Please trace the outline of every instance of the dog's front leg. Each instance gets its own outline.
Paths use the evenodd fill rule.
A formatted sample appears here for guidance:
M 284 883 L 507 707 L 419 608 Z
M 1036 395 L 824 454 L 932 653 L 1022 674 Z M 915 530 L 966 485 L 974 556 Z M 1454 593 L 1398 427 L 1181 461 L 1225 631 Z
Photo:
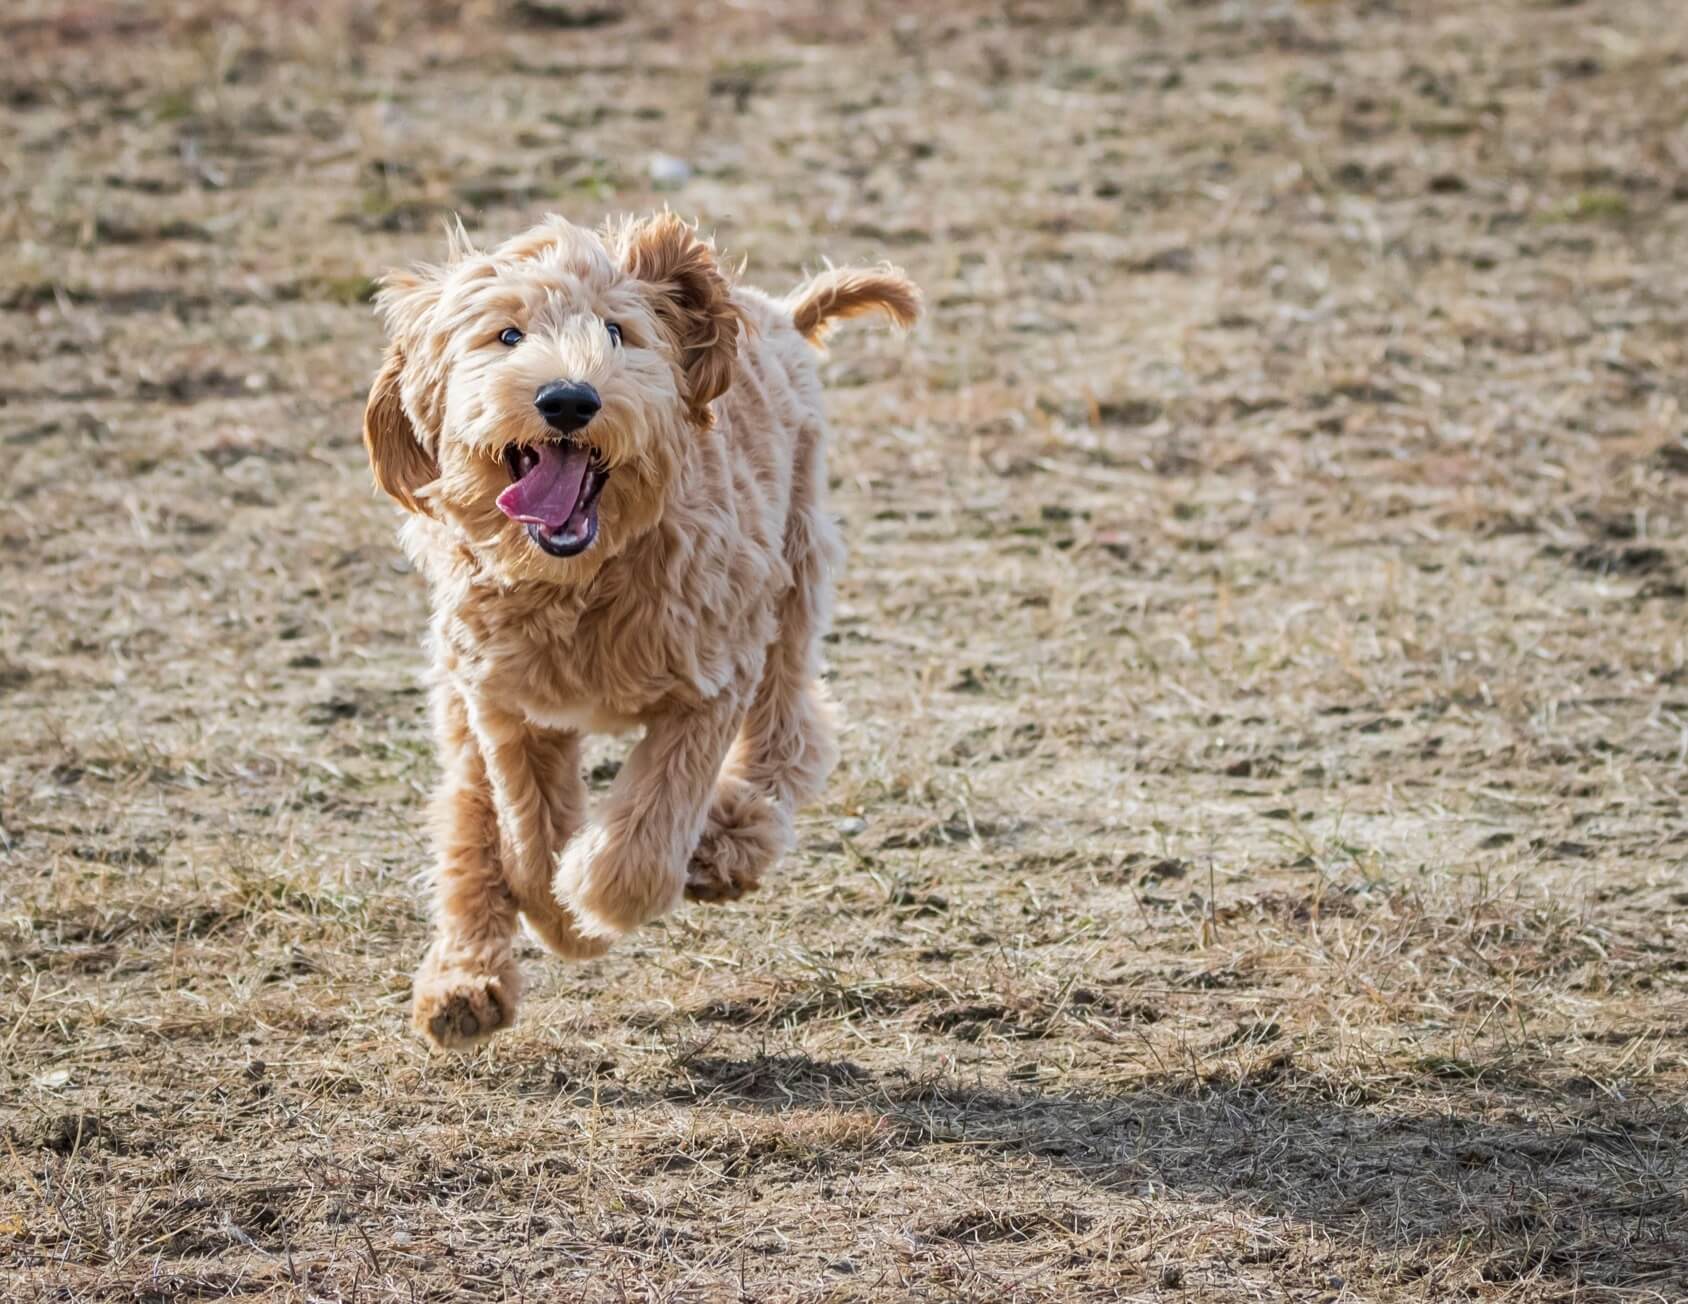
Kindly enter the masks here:
M 501 834 L 503 879 L 540 941 L 564 958 L 578 959 L 601 955 L 610 947 L 607 939 L 583 935 L 573 915 L 556 899 L 551 890 L 558 854 L 583 821 L 585 794 L 580 769 L 579 739 L 573 734 L 533 726 L 524 717 L 486 702 L 470 699 L 466 709 L 484 762 Z
M 435 846 L 434 895 L 436 935 L 413 982 L 413 1023 L 438 1048 L 465 1048 L 512 1023 L 522 986 L 511 950 L 518 908 L 502 874 L 499 819 L 482 754 L 470 726 L 463 699 L 448 685 L 435 691 L 435 721 L 443 773 L 431 810 Z
M 463 1049 L 512 1024 L 522 987 L 512 948 L 518 908 L 553 951 L 576 957 L 602 953 L 607 943 L 583 937 L 549 892 L 554 855 L 573 827 L 555 827 L 580 807 L 577 743 L 551 734 L 535 735 L 519 717 L 472 707 L 454 686 L 436 689 L 436 730 L 445 772 L 434 801 L 436 936 L 413 983 L 414 1025 L 437 1047 Z
M 718 771 L 741 723 L 745 707 L 744 694 L 728 690 L 700 706 L 667 710 L 647 722 L 645 736 L 633 749 L 611 789 L 600 818 L 584 827 L 566 846 L 557 871 L 556 894 L 590 934 L 614 937 L 667 912 L 682 900 L 688 863 L 703 830 Z

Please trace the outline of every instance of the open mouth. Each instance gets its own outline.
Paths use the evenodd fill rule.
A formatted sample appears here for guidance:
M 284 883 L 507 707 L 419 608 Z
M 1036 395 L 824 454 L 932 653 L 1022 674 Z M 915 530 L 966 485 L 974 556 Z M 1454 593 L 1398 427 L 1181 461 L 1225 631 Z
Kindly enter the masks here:
M 509 444 L 503 455 L 513 483 L 497 497 L 497 505 L 510 519 L 526 524 L 529 537 L 547 554 L 570 558 L 584 551 L 595 540 L 598 529 L 597 500 L 610 474 L 596 448 L 567 439 L 534 444 Z

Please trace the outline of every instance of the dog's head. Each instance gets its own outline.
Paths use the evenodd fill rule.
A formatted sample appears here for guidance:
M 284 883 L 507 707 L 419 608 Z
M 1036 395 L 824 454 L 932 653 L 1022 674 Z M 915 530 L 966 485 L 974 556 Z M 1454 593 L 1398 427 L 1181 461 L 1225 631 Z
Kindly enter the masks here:
M 389 275 L 377 300 L 391 336 L 385 362 L 370 391 L 363 432 L 376 484 L 408 509 L 454 526 L 475 555 L 507 581 L 578 582 L 655 523 L 697 429 L 711 423 L 710 403 L 729 388 L 742 321 L 710 246 L 678 218 L 666 214 L 592 233 L 556 217 L 488 252 L 476 252 L 458 229 L 445 265 Z

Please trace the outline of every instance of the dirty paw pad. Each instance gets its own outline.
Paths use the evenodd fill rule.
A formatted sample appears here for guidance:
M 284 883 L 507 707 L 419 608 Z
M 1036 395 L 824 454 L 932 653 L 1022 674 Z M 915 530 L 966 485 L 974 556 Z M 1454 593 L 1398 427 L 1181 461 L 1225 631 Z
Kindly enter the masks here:
M 698 845 L 688 863 L 685 896 L 691 900 L 711 903 L 730 902 L 758 888 L 763 874 L 791 843 L 791 826 L 781 810 L 763 796 L 739 788 L 719 797 Z
M 466 1048 L 511 1025 L 514 1021 L 515 1003 L 513 995 L 498 977 L 448 976 L 434 980 L 418 991 L 415 1000 L 414 1021 L 417 1028 L 436 1046 L 448 1049 Z
M 712 849 L 701 845 L 689 864 L 685 895 L 690 900 L 708 903 L 721 903 L 737 899 L 760 887 L 760 867 L 735 862 L 743 858 L 717 856 Z

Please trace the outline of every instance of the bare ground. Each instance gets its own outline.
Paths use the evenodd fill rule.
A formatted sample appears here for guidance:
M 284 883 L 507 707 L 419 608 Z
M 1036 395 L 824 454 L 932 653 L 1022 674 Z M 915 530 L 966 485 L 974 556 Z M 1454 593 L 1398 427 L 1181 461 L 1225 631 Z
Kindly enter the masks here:
M 9 1300 L 1680 1300 L 1688 1297 L 1688 695 L 1682 493 L 1688 471 L 1688 15 L 1664 0 L 938 5 L 641 6 L 554 0 L 20 4 L 0 24 L 0 1138 L 0 1295 Z M 425 940 L 419 808 L 434 773 L 418 687 L 423 600 L 362 467 L 358 415 L 379 348 L 367 278 L 435 250 L 449 210 L 490 240 L 553 208 L 580 219 L 666 202 L 698 216 L 774 290 L 823 259 L 897 259 L 926 286 L 930 318 L 908 339 L 854 330 L 830 359 L 836 502 L 853 549 L 829 658 L 851 721 L 842 765 L 777 883 L 740 907 L 688 910 L 586 967 L 528 958 L 535 990 L 518 1029 L 469 1059 L 430 1057 L 405 1027 L 409 973 Z M 678 191 L 651 188 L 655 153 L 690 165 Z

